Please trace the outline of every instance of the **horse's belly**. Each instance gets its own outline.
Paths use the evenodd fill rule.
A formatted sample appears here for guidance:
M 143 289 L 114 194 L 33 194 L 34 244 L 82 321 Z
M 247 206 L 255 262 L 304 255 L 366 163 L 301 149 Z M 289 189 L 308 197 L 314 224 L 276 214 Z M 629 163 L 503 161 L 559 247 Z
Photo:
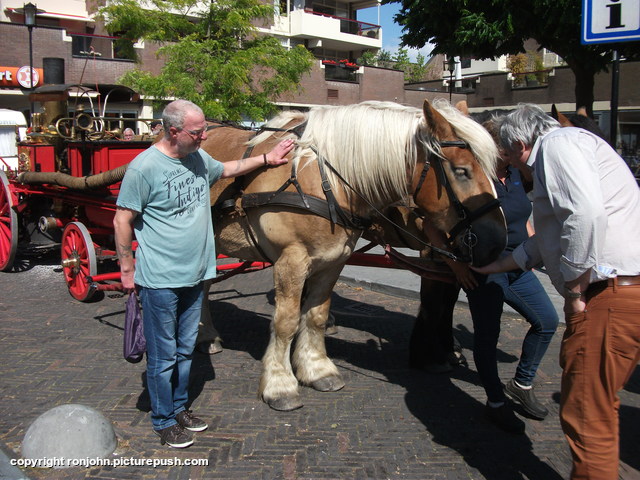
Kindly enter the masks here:
M 261 212 L 250 212 L 247 217 L 241 216 L 225 217 L 215 222 L 217 251 L 228 256 L 248 260 L 264 260 L 263 253 L 274 262 L 290 249 L 304 251 L 310 265 L 320 269 L 327 263 L 333 264 L 347 261 L 360 234 L 332 224 L 327 220 L 314 214 L 303 214 L 284 210 L 268 211 L 263 208 Z M 260 248 L 255 246 L 256 241 Z

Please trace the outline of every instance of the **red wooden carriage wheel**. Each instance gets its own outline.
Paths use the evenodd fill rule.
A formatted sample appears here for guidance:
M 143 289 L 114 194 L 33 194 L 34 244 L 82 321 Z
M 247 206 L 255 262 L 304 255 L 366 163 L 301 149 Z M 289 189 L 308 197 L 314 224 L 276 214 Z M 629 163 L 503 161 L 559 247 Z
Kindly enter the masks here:
M 9 182 L 4 172 L 0 170 L 0 271 L 11 270 L 17 249 L 18 237 L 18 226 L 17 213 L 12 209 L 13 204 Z
M 86 227 L 81 222 L 72 222 L 67 224 L 62 234 L 61 249 L 62 266 L 64 275 L 70 294 L 76 299 L 80 301 L 88 301 L 95 294 L 95 289 L 91 287 L 88 278 L 97 275 L 97 270 L 95 248 L 90 235 Z

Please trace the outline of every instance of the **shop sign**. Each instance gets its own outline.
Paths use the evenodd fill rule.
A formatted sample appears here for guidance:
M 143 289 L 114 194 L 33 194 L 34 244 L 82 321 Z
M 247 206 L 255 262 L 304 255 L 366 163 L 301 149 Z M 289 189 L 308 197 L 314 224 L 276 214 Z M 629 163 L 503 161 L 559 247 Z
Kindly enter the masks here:
M 32 69 L 29 66 L 15 67 L 0 66 L 0 87 L 14 87 L 31 88 L 29 71 Z M 39 86 L 43 77 L 43 69 L 34 67 L 32 76 L 33 82 L 33 87 Z

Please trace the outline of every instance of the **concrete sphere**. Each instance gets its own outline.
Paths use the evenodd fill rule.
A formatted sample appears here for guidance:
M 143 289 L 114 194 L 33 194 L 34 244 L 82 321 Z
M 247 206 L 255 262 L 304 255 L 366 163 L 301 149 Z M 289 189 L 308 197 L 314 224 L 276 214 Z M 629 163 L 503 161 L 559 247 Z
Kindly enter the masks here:
M 55 457 L 66 459 L 87 459 L 104 458 L 113 453 L 117 445 L 117 440 L 112 424 L 98 411 L 90 407 L 77 404 L 68 404 L 56 407 L 46 412 L 37 418 L 27 430 L 22 445 L 22 457 L 26 459 L 51 459 Z M 62 464 L 56 466 L 62 468 L 73 465 Z

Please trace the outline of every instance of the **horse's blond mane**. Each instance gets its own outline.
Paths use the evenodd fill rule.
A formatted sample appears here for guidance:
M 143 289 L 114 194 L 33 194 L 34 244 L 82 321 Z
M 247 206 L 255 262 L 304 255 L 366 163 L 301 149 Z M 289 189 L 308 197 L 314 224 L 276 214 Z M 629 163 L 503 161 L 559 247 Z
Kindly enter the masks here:
M 417 161 L 418 144 L 431 152 L 438 151 L 433 138 L 427 131 L 423 113 L 420 109 L 389 102 L 370 101 L 346 106 L 316 106 L 305 114 L 295 111 L 283 112 L 266 124 L 270 128 L 293 126 L 307 120 L 303 135 L 297 142 L 299 147 L 294 160 L 294 168 L 305 168 L 309 163 L 300 163 L 303 158 L 316 158 L 312 146 L 321 157 L 332 165 L 353 188 L 374 204 L 383 205 L 408 194 L 408 181 Z M 489 135 L 483 128 L 448 105 L 438 103 L 436 108 L 449 121 L 459 137 L 468 142 L 485 171 L 493 173 L 496 155 L 495 146 Z M 252 140 L 250 144 L 258 144 L 270 136 L 272 132 L 263 132 Z M 339 184 L 328 171 L 334 186 Z

